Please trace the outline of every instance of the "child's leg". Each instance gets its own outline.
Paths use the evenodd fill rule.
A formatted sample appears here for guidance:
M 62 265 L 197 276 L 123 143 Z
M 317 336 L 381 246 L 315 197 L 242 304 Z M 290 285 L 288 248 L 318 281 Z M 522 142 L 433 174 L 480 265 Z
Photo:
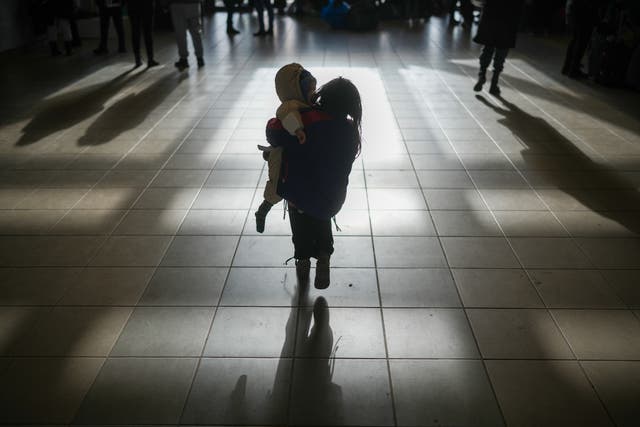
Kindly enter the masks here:
M 265 185 L 264 196 L 264 200 L 257 211 L 255 212 L 256 222 L 256 230 L 260 233 L 264 232 L 266 219 L 268 213 L 273 205 L 279 203 L 282 199 L 277 193 L 277 184 L 279 179 L 282 156 L 282 148 L 275 148 L 269 152 L 267 163 L 268 163 L 268 173 L 269 179 Z

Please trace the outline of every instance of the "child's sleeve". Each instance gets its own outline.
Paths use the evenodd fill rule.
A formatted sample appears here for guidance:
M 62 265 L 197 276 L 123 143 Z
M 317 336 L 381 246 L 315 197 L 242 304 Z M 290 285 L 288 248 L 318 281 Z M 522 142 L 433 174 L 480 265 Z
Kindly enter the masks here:
M 297 130 L 305 128 L 304 127 L 299 110 L 307 106 L 299 101 L 292 101 L 283 102 L 276 112 L 276 117 L 281 121 L 283 126 L 290 135 L 294 135 Z

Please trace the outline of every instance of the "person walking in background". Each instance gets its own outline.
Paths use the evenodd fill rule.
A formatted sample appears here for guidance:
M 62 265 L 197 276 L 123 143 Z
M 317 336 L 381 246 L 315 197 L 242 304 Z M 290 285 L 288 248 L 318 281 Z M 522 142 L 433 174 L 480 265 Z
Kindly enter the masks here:
M 567 49 L 564 63 L 562 69 L 562 74 L 567 75 L 572 78 L 584 78 L 588 75 L 581 70 L 581 62 L 586 50 L 594 28 L 597 21 L 597 10 L 594 0 L 568 0 L 566 4 L 566 21 L 567 27 L 572 37 Z
M 62 54 L 58 48 L 58 35 L 62 36 L 66 55 L 71 55 L 72 51 L 73 41 L 70 22 L 75 12 L 75 5 L 74 0 L 47 0 L 43 5 L 48 22 L 47 27 L 47 33 L 52 57 Z
M 457 8 L 458 0 L 452 0 L 450 4 L 450 8 L 449 12 L 450 16 L 449 24 L 452 26 L 458 25 L 462 22 L 464 29 L 470 29 L 472 25 L 473 21 L 473 7 L 470 0 L 459 0 L 460 5 L 459 10 L 460 15 L 463 19 L 462 21 L 456 20 L 455 13 Z
M 151 67 L 159 65 L 154 59 L 153 44 L 153 26 L 154 0 L 126 0 L 126 4 L 128 10 L 131 28 L 132 42 L 132 47 L 134 54 L 136 68 L 142 65 L 140 46 L 141 32 L 144 39 L 147 56 L 147 66 Z
M 205 65 L 203 55 L 201 8 L 200 0 L 171 0 L 170 4 L 172 20 L 178 48 L 179 59 L 174 65 L 181 71 L 189 67 L 187 42 L 186 33 L 188 29 L 191 36 L 195 53 L 197 60 L 197 64 L 199 68 Z
M 226 31 L 228 35 L 235 35 L 241 33 L 233 27 L 233 12 L 237 5 L 237 0 L 224 0 L 225 7 L 227 11 Z
M 484 45 L 479 59 L 480 67 L 478 75 L 478 80 L 474 87 L 474 91 L 480 92 L 486 80 L 486 72 L 493 59 L 493 73 L 489 93 L 496 96 L 500 96 L 499 80 L 509 49 L 515 47 L 518 26 L 523 0 L 485 0 L 477 32 L 473 40 L 477 43 Z
M 254 0 L 254 4 L 258 13 L 258 17 L 259 31 L 253 34 L 254 36 L 258 36 L 273 35 L 274 11 L 273 7 L 272 0 Z M 267 11 L 269 23 L 269 29 L 265 31 L 264 16 L 264 11 L 265 7 Z
M 99 10 L 100 24 L 100 42 L 98 47 L 93 51 L 96 55 L 100 55 L 108 53 L 108 49 L 107 45 L 108 41 L 109 21 L 112 20 L 117 34 L 118 42 L 118 51 L 122 53 L 126 52 L 124 34 L 122 11 L 122 4 L 121 0 L 96 0 L 96 3 Z

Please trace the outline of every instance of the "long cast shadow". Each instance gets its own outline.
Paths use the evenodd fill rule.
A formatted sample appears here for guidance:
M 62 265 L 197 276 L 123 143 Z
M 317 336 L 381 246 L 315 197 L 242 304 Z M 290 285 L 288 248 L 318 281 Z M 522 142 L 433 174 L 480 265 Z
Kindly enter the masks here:
M 45 101 L 41 109 L 22 130 L 22 135 L 15 146 L 26 146 L 37 142 L 59 131 L 65 130 L 98 113 L 104 109 L 104 103 L 130 82 L 138 77 L 140 73 L 131 76 L 129 70 L 104 83 L 100 83 L 62 94 Z
M 155 108 L 163 102 L 188 75 L 184 73 L 177 74 L 169 73 L 158 79 L 148 86 L 138 92 L 131 93 L 119 100 L 104 111 L 87 129 L 84 135 L 78 139 L 78 145 L 97 145 L 109 142 L 128 130 L 133 129 L 142 123 Z
M 572 171 L 578 171 L 587 173 L 589 182 L 582 185 L 575 186 L 561 179 L 555 183 L 555 187 L 570 195 L 592 211 L 600 214 L 614 221 L 633 233 L 640 234 L 640 222 L 630 214 L 628 210 L 621 209 L 621 205 L 631 209 L 640 207 L 640 193 L 633 183 L 628 180 L 617 171 L 593 160 L 553 127 L 545 120 L 527 113 L 514 104 L 501 97 L 499 99 L 506 108 L 502 108 L 493 104 L 481 95 L 476 95 L 477 99 L 497 113 L 504 117 L 497 121 L 512 132 L 527 148 L 521 152 L 525 163 L 534 166 L 532 158 L 529 154 L 548 153 L 560 153 L 569 159 Z M 624 201 L 622 202 L 616 197 L 611 197 L 610 191 L 619 193 L 624 191 Z M 549 174 L 550 177 L 562 177 L 557 174 Z M 539 168 L 540 164 L 538 160 L 535 165 Z

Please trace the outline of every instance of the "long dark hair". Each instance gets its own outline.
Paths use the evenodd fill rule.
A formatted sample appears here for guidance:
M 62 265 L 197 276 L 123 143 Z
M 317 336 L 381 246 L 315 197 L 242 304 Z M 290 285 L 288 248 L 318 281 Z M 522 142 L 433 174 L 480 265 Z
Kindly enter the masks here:
M 355 148 L 356 156 L 359 155 L 361 148 L 361 132 L 362 106 L 359 92 L 355 85 L 349 80 L 342 77 L 338 77 L 324 84 L 317 92 L 317 103 L 323 110 L 332 115 L 339 117 L 350 118 L 353 122 L 355 130 Z

